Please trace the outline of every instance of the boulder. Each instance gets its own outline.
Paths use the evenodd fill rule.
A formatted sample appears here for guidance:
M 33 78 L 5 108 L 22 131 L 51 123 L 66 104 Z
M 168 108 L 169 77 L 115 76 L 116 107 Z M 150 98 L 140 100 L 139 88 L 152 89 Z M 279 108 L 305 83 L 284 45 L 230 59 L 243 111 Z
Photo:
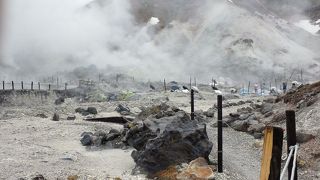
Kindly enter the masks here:
M 286 113 L 282 111 L 278 113 L 277 113 L 273 116 L 271 121 L 274 122 L 281 122 L 286 120 Z
M 132 156 L 137 165 L 149 172 L 154 173 L 163 170 L 172 165 L 175 165 L 183 163 L 187 163 L 199 157 L 208 158 L 212 148 L 212 144 L 207 135 L 205 125 L 198 125 L 196 121 L 191 121 L 189 116 L 185 112 L 181 111 L 174 116 L 170 117 L 164 117 L 160 119 L 150 118 L 147 119 L 145 126 L 140 127 L 137 131 L 141 136 L 141 130 L 153 135 L 149 139 L 145 139 L 139 146 L 137 150 L 132 153 Z

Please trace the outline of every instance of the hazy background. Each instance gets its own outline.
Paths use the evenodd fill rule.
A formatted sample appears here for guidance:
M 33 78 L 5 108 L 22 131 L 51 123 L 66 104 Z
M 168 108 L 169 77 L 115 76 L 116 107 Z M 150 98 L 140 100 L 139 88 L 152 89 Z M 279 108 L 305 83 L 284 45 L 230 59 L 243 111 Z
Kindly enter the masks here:
M 0 62 L 0 78 L 7 80 L 27 80 L 47 76 L 70 76 L 70 72 L 78 72 L 80 67 L 84 71 L 96 71 L 92 74 L 100 73 L 123 72 L 144 80 L 159 80 L 164 78 L 183 81 L 188 81 L 190 76 L 195 76 L 203 82 L 209 82 L 213 78 L 232 82 L 247 81 L 270 81 L 288 79 L 291 75 L 293 80 L 299 77 L 302 69 L 305 79 L 318 79 L 320 55 L 320 37 L 307 32 L 293 25 L 294 21 L 301 19 L 309 19 L 304 14 L 305 10 L 318 5 L 318 1 L 299 1 L 217 0 L 213 1 L 201 0 L 101 0 L 94 1 L 88 0 L 7 0 L 3 26 L 5 30 L 2 41 L 3 45 Z M 160 23 L 152 26 L 148 21 L 152 16 L 160 18 Z

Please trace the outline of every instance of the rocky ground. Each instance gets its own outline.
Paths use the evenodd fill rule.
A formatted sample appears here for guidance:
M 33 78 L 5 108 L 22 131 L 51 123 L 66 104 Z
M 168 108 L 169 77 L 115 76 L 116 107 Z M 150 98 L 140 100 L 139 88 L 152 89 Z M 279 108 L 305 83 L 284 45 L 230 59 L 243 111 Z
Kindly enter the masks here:
M 149 134 L 157 136 L 159 130 L 152 131 L 153 127 L 160 127 L 160 134 L 165 135 L 161 128 L 161 123 L 169 118 L 174 119 L 181 118 L 178 113 L 187 113 L 183 121 L 187 123 L 190 110 L 190 97 L 188 93 L 178 92 L 163 92 L 148 91 L 135 94 L 135 99 L 97 102 L 85 101 L 79 102 L 78 98 L 66 98 L 61 102 L 57 102 L 58 97 L 51 95 L 44 101 L 35 101 L 40 97 L 25 98 L 10 98 L 10 105 L 2 103 L 0 111 L 0 141 L 2 145 L 0 149 L 0 179 L 33 179 L 40 175 L 47 179 L 99 179 L 147 179 L 146 173 L 140 169 L 135 167 L 137 163 L 143 166 L 145 159 L 141 158 L 149 151 L 137 145 L 136 139 L 121 135 L 131 133 L 133 138 L 137 135 L 132 129 L 140 126 L 128 124 L 127 130 L 123 129 L 123 124 L 85 121 L 84 118 L 114 117 L 123 117 L 132 118 L 141 119 L 146 118 L 143 122 L 150 129 Z M 299 153 L 299 179 L 320 179 L 319 140 L 318 108 L 320 104 L 316 87 L 302 89 L 306 91 L 312 89 L 313 95 L 304 98 L 305 92 L 294 91 L 290 94 L 303 96 L 299 102 L 292 102 L 284 99 L 290 99 L 289 95 L 281 97 L 241 96 L 225 93 L 224 108 L 223 114 L 225 123 L 224 134 L 224 174 L 216 174 L 217 136 L 215 103 L 217 94 L 210 92 L 210 88 L 200 88 L 200 93 L 195 96 L 195 104 L 197 128 L 201 128 L 203 123 L 206 124 L 206 131 L 200 130 L 206 133 L 208 139 L 212 144 L 212 150 L 208 157 L 213 167 L 208 169 L 207 165 L 203 165 L 204 170 L 212 171 L 215 179 L 259 179 L 263 139 L 263 130 L 266 125 L 273 125 L 285 128 L 285 118 L 282 113 L 289 108 L 294 108 L 297 113 L 297 127 L 299 131 L 298 135 L 301 145 Z M 192 171 L 192 162 L 189 166 L 182 163 L 182 172 L 175 166 L 170 174 L 166 171 L 162 175 L 179 173 L 179 176 L 187 177 L 188 172 Z M 153 112 L 148 111 L 148 107 L 164 104 L 170 109 L 161 110 L 152 116 Z M 105 140 L 101 141 L 97 138 L 89 141 L 85 147 L 83 138 L 86 134 L 90 137 L 107 137 L 110 141 Z M 206 143 L 206 135 L 198 140 Z M 210 148 L 210 144 L 205 143 L 204 150 Z M 59 116 L 53 122 L 53 117 L 55 113 Z M 88 107 L 94 107 L 96 112 L 88 109 Z M 127 144 L 122 142 L 122 138 L 126 138 Z M 153 142 L 143 141 L 151 146 Z M 202 164 L 201 159 L 194 163 Z M 79 114 L 74 112 L 82 108 Z M 163 126 L 164 130 L 173 131 Z M 137 150 L 136 156 L 131 154 Z M 190 141 L 184 138 L 183 142 Z M 146 111 L 151 113 L 146 115 Z

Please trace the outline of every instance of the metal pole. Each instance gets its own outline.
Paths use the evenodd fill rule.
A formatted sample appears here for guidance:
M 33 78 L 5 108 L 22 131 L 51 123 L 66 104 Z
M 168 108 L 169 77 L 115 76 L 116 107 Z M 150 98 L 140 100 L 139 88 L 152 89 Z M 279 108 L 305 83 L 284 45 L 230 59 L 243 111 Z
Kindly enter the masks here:
M 51 89 L 51 84 L 49 84 L 49 92 Z
M 38 83 L 38 87 L 39 91 L 41 90 L 41 86 L 39 81 Z
M 3 88 L 4 91 L 5 89 L 5 81 L 2 82 Z
M 67 89 L 67 85 L 69 84 L 65 83 L 65 92 Z
M 31 82 L 31 90 L 33 90 L 33 82 Z
M 191 120 L 194 120 L 194 91 L 195 90 L 191 89 Z
M 250 93 L 250 88 L 251 82 L 249 80 L 248 89 L 248 96 Z
M 164 87 L 165 93 L 167 90 L 166 83 L 166 79 L 164 79 Z
M 12 90 L 14 90 L 14 81 L 12 81 Z
M 296 139 L 296 124 L 295 115 L 295 111 L 291 110 L 287 110 L 286 112 L 286 116 L 287 122 L 286 120 L 287 136 L 287 152 L 289 155 L 290 149 L 288 149 L 292 146 L 295 146 L 297 142 Z M 291 179 L 291 175 L 293 164 L 293 159 L 292 157 L 288 166 L 288 178 Z M 294 180 L 297 180 L 297 166 L 294 167 L 296 167 L 295 171 Z
M 22 80 L 21 82 L 21 88 L 23 91 L 24 88 L 24 84 Z
M 223 124 L 222 119 L 222 99 L 223 101 L 222 95 L 218 95 L 218 171 L 219 173 L 223 173 L 223 139 L 222 132 L 223 134 L 222 128 Z

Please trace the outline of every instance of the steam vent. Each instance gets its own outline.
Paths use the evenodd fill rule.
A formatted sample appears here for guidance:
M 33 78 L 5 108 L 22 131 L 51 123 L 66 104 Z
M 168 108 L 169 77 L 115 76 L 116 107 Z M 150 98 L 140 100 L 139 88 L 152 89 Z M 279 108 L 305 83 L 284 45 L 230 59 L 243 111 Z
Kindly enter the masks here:
M 320 0 L 127 0 L 0 0 L 0 180 L 178 180 L 320 180 Z

